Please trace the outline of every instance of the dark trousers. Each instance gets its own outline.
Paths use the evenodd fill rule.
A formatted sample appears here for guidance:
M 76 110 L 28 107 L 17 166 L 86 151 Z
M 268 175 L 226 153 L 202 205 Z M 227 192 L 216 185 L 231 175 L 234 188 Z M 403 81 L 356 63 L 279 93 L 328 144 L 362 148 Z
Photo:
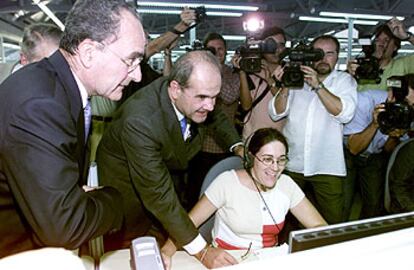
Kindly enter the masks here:
M 198 202 L 200 194 L 201 187 L 205 177 L 210 169 L 218 162 L 232 155 L 231 153 L 216 153 L 200 152 L 190 161 L 189 168 L 189 172 L 187 181 L 188 181 L 186 189 L 187 197 L 186 195 L 189 205 L 189 210 Z
M 373 154 L 366 156 L 352 154 L 346 149 L 345 154 L 347 169 L 347 175 L 344 186 L 344 213 L 347 218 L 349 215 L 356 189 L 360 192 L 362 203 L 362 208 L 360 218 L 369 218 L 383 215 L 385 213 L 384 206 L 384 191 L 385 177 L 389 155 L 383 153 Z
M 317 175 L 306 177 L 302 174 L 285 171 L 285 173 L 291 177 L 305 193 L 307 197 L 314 205 L 329 224 L 339 223 L 343 221 L 343 187 L 344 177 L 329 175 Z

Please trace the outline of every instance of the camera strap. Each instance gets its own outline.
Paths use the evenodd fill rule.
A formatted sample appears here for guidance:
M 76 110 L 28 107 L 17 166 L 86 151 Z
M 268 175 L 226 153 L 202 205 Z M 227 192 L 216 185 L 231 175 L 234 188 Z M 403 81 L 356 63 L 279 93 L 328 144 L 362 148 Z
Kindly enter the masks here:
M 257 104 L 259 104 L 267 94 L 269 91 L 271 87 L 266 82 L 267 86 L 259 96 L 253 100 L 251 107 L 246 111 L 244 111 L 241 117 L 242 117 L 243 124 L 247 123 L 250 120 L 251 112 Z M 265 82 L 263 78 L 260 78 L 260 80 L 257 88 L 259 89 L 263 82 Z M 249 115 L 248 119 L 244 121 L 244 119 L 247 114 L 249 114 Z
M 253 110 L 254 107 L 263 100 L 264 97 L 266 96 L 270 89 L 270 86 L 266 83 L 267 85 L 263 92 L 255 99 L 254 100 L 251 107 L 250 107 L 249 111 Z M 258 86 L 259 89 L 261 85 L 264 81 L 261 77 Z

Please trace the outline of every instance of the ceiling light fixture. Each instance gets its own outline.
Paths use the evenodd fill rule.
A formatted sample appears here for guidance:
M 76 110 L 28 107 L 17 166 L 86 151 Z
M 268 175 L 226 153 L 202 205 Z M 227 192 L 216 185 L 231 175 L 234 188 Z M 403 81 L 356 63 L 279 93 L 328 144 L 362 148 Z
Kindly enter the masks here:
M 332 17 L 340 17 L 357 19 L 376 20 L 389 20 L 394 16 L 389 15 L 385 15 L 365 14 L 350 13 L 330 12 L 326 11 L 322 11 L 318 14 L 321 16 Z M 396 16 L 396 18 L 400 20 L 404 20 L 406 18 L 401 16 Z
M 226 5 L 222 4 L 215 4 L 199 2 L 183 2 L 173 2 L 153 1 L 137 1 L 137 5 L 139 6 L 158 7 L 177 7 L 181 8 L 188 7 L 194 7 L 203 6 L 207 9 L 229 10 L 250 11 L 256 11 L 260 8 L 258 6 L 254 6 L 238 5 L 237 2 L 234 6 L 230 3 Z
M 304 21 L 320 22 L 335 23 L 349 23 L 349 21 L 348 19 L 340 18 L 329 18 L 319 17 L 305 16 L 301 16 L 300 15 L 299 20 Z M 379 22 L 377 21 L 359 20 L 355 20 L 354 19 L 353 24 L 366 25 L 375 25 Z
M 137 11 L 138 13 L 151 14 L 177 14 L 177 15 L 181 14 L 182 10 L 166 9 L 143 8 L 138 8 Z M 240 17 L 244 14 L 240 12 L 235 12 L 215 11 L 207 11 L 206 14 L 208 16 L 213 16 L 232 17 Z
M 55 23 L 63 32 L 65 27 L 64 25 L 55 15 L 46 5 L 45 3 L 39 0 L 33 0 L 33 3 L 37 5 L 54 23 Z

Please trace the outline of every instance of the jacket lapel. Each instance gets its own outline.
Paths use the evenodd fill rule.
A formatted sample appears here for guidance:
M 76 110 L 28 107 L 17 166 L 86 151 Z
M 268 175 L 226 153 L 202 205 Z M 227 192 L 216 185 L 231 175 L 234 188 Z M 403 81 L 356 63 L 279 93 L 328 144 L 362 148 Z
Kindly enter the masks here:
M 76 151 L 78 156 L 78 162 L 80 170 L 81 176 L 83 176 L 83 174 L 85 163 L 85 143 L 84 116 L 80 91 L 78 87 L 74 77 L 66 60 L 58 49 L 52 56 L 48 58 L 49 63 L 53 66 L 53 69 L 57 74 L 67 96 L 69 101 L 70 109 L 71 116 L 75 124 L 77 131 L 77 147 Z

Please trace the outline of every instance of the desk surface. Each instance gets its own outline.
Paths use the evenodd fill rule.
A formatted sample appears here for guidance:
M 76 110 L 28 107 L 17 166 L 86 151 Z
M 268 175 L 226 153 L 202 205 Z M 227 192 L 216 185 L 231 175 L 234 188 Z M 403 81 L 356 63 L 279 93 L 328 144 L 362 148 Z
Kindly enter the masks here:
M 407 229 L 396 231 L 350 241 L 286 255 L 285 252 L 280 251 L 281 248 L 266 249 L 256 252 L 246 260 L 237 265 L 223 268 L 222 269 L 242 270 L 259 269 L 273 269 L 277 268 L 290 269 L 309 269 L 330 270 L 333 268 L 337 270 L 363 269 L 387 270 L 396 268 L 400 270 L 414 270 L 414 260 L 412 259 L 414 252 L 414 228 Z M 129 250 L 121 250 L 104 254 L 101 259 L 100 270 L 130 270 L 129 259 Z M 182 251 L 175 253 L 172 259 L 172 270 L 202 270 L 207 269 L 194 258 Z M 232 251 L 231 253 L 235 258 L 239 259 L 243 251 Z
M 129 249 L 120 250 L 106 253 L 102 256 L 100 261 L 99 270 L 130 270 L 130 253 Z M 204 270 L 206 269 L 197 259 L 183 251 L 179 251 L 175 253 L 172 259 L 172 263 L 171 270 Z M 242 263 L 253 261 L 255 261 L 267 258 L 272 258 L 276 256 L 285 255 L 287 254 L 288 248 L 287 246 L 281 246 L 283 247 L 270 248 L 254 251 L 252 251 L 248 257 Z M 234 257 L 241 262 L 240 258 L 246 252 L 243 250 L 234 250 L 232 251 L 227 251 Z

